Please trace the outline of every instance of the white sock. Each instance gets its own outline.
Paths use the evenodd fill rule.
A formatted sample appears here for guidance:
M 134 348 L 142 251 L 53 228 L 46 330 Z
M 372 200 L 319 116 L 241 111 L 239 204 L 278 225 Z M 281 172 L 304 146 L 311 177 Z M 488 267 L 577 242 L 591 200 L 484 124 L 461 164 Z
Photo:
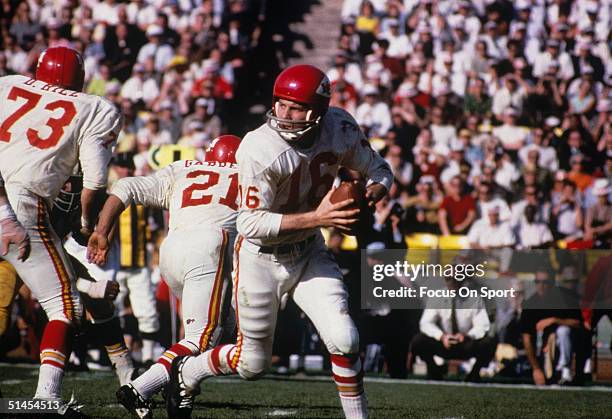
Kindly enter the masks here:
M 187 387 L 192 388 L 198 388 L 200 382 L 204 379 L 215 375 L 209 365 L 209 358 L 212 351 L 210 350 L 197 356 L 190 357 L 186 360 L 182 370 L 182 376 Z
M 144 399 L 149 399 L 156 393 L 169 383 L 170 379 L 169 375 L 164 366 L 158 363 L 156 363 L 150 367 L 147 371 L 140 376 L 131 383 Z
M 41 364 L 39 371 L 39 377 L 36 392 L 34 398 L 37 399 L 61 399 L 61 386 L 63 379 L 64 372 L 63 369 L 47 364 Z
M 143 363 L 147 361 L 155 359 L 154 358 L 154 353 L 155 341 L 150 339 L 143 339 L 142 342 L 142 361 Z
M 364 392 L 360 396 L 352 397 L 340 396 L 341 402 L 346 419 L 364 419 L 368 417 L 367 406 L 367 400 Z
M 131 380 L 133 376 L 135 370 L 132 359 L 127 349 L 118 353 L 110 353 L 107 347 L 107 352 L 112 365 L 114 366 L 116 374 L 119 380 L 121 386 L 128 384 Z

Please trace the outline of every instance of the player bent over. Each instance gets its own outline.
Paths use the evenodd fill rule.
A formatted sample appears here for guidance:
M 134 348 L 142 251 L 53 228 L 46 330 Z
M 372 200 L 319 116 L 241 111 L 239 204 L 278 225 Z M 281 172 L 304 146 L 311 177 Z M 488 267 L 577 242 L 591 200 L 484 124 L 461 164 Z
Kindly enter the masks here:
M 237 373 L 244 379 L 256 379 L 262 376 L 270 366 L 273 338 L 281 296 L 287 292 L 314 324 L 331 355 L 332 369 L 345 415 L 349 418 L 362 418 L 368 415 L 362 380 L 362 368 L 358 353 L 358 332 L 348 312 L 347 294 L 338 265 L 325 245 L 319 228 L 332 226 L 344 229 L 356 221 L 358 211 L 344 208 L 353 201 L 348 200 L 335 204 L 330 203 L 331 187 L 340 165 L 356 170 L 368 178 L 367 197 L 373 204 L 385 195 L 392 181 L 392 174 L 387 164 L 370 146 L 354 119 L 346 112 L 337 108 L 328 108 L 330 91 L 329 81 L 323 72 L 313 66 L 297 65 L 284 70 L 275 81 L 273 108 L 268 113 L 268 122 L 245 136 L 237 153 L 242 199 L 237 224 L 239 235 L 236 241 L 234 259 L 234 295 L 237 314 L 238 336 L 236 344 L 217 347 L 199 356 L 176 359 L 173 368 L 173 381 L 168 401 L 169 417 L 189 416 L 189 405 L 183 403 L 183 398 L 197 392 L 200 380 L 212 376 Z
M 81 200 L 83 234 L 89 235 L 106 188 L 108 168 L 112 149 L 122 124 L 122 117 L 114 105 L 100 97 L 81 93 L 84 75 L 83 60 L 79 53 L 67 47 L 53 47 L 43 52 L 39 59 L 34 79 L 18 75 L 0 77 L 0 170 L 10 205 L 15 211 L 15 215 L 0 214 L 0 219 L 17 219 L 30 236 L 31 250 L 30 257 L 23 262 L 14 248 L 1 257 L 10 262 L 45 310 L 49 321 L 44 330 L 41 342 L 41 365 L 35 398 L 60 400 L 65 360 L 69 353 L 75 327 L 78 323 L 82 313 L 81 302 L 75 286 L 75 276 L 60 239 L 50 224 L 49 211 L 55 198 L 78 162 L 83 169 L 83 189 Z
M 113 225 L 125 207 L 132 204 L 168 209 L 170 213 L 169 232 L 160 249 L 160 269 L 163 277 L 175 296 L 182 299 L 181 307 L 185 338 L 164 352 L 157 363 L 130 384 L 122 386 L 117 392 L 118 401 L 129 410 L 142 416 L 149 416 L 150 410 L 149 399 L 169 382 L 172 360 L 178 356 L 198 354 L 216 345 L 224 329 L 234 329 L 234 320 L 229 305 L 229 292 L 232 261 L 232 248 L 236 233 L 235 225 L 238 206 L 238 174 L 234 156 L 241 139 L 231 135 L 223 135 L 214 140 L 207 152 L 205 162 L 187 160 L 176 162 L 150 176 L 119 179 L 101 213 L 99 222 L 89 242 L 89 258 L 97 264 L 104 261 L 108 247 L 107 237 Z
M 123 333 L 112 302 L 118 293 L 120 287 L 114 280 L 114 269 L 110 266 L 99 267 L 86 261 L 86 246 L 79 244 L 78 241 L 84 242 L 80 232 L 81 222 L 80 198 L 82 187 L 82 173 L 70 176 L 55 201 L 50 213 L 50 221 L 53 229 L 61 239 L 77 278 L 76 285 L 85 307 L 91 318 L 91 324 L 88 328 L 88 336 L 92 337 L 95 344 L 104 346 L 121 385 L 128 383 L 135 374 L 132 360 L 124 341 Z M 11 308 L 15 297 L 22 283 L 12 265 L 0 259 L 0 338 L 9 322 Z
M 65 250 L 69 257 L 77 278 L 76 286 L 84 303 L 84 307 L 91 317 L 91 323 L 88 328 L 87 334 L 94 344 L 104 346 L 110 361 L 121 385 L 126 384 L 135 376 L 135 370 L 131 356 L 125 342 L 120 322 L 113 302 L 119 291 L 119 285 L 116 281 L 117 264 L 116 260 L 109 261 L 103 266 L 88 263 L 86 256 L 87 250 L 87 238 L 80 233 L 80 199 L 83 187 L 83 177 L 78 169 L 67 181 L 55 200 L 50 216 L 51 222 L 54 229 L 63 242 Z

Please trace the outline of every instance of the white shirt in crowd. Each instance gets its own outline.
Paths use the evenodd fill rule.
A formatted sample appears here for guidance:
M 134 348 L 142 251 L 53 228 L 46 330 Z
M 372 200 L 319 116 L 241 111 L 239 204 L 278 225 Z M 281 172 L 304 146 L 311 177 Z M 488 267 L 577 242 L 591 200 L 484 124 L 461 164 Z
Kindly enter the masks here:
M 355 118 L 359 125 L 370 128 L 370 137 L 374 134 L 380 136 L 384 136 L 391 127 L 392 125 L 390 110 L 387 104 L 383 102 L 378 102 L 372 105 L 368 103 L 364 102 L 357 107 L 355 114 Z
M 554 59 L 548 51 L 545 51 L 536 56 L 533 65 L 533 75 L 536 77 L 541 77 L 546 73 L 553 62 L 559 62 L 559 68 L 558 75 L 561 79 L 570 80 L 574 75 L 574 68 L 569 54 L 565 52 L 560 52 L 558 56 Z
M 517 232 L 518 244 L 521 248 L 534 248 L 553 241 L 553 237 L 551 232 L 547 225 L 543 223 L 535 222 L 531 224 L 525 221 L 524 221 L 519 224 Z
M 514 245 L 516 241 L 509 221 L 501 221 L 495 225 L 491 225 L 488 219 L 481 218 L 475 222 L 473 226 L 470 229 L 467 236 L 469 244 L 475 244 L 482 248 L 494 248 Z
M 167 65 L 171 60 L 174 56 L 174 52 L 172 48 L 168 45 L 164 44 L 160 45 L 151 43 L 146 43 L 141 49 L 138 54 L 137 59 L 138 63 L 144 64 L 149 57 L 155 57 L 155 69 L 160 72 L 164 70 Z
M 515 91 L 511 93 L 506 87 L 503 87 L 497 90 L 493 96 L 492 107 L 492 112 L 496 115 L 501 115 L 506 108 L 511 107 L 517 110 L 519 114 L 522 112 L 523 103 L 526 96 L 526 92 L 522 87 L 518 87 Z
M 122 86 L 120 93 L 121 97 L 129 99 L 133 102 L 137 102 L 139 100 L 143 100 L 146 104 L 158 97 L 160 92 L 156 81 L 151 78 L 144 80 L 140 77 L 136 76 L 131 76 Z
M 505 200 L 501 198 L 495 197 L 486 203 L 478 199 L 477 204 L 479 210 L 480 218 L 486 220 L 487 215 L 490 208 L 496 207 L 500 210 L 499 217 L 500 220 L 511 220 L 511 212 L 509 207 Z
M 456 297 L 456 302 L 455 317 L 457 322 L 458 332 L 475 340 L 482 339 L 488 332 L 490 328 L 490 321 L 484 303 L 481 298 L 464 298 Z M 450 298 L 444 302 L 440 301 L 437 303 L 449 308 L 427 308 L 424 310 L 419 324 L 421 332 L 428 336 L 437 340 L 440 340 L 444 334 L 452 334 L 452 303 Z

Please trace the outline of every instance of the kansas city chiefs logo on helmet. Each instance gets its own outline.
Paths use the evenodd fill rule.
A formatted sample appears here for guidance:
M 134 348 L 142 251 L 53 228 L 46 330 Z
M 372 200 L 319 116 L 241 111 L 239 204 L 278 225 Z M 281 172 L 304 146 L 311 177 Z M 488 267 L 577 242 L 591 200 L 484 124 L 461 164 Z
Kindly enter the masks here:
M 321 81 L 316 91 L 317 94 L 327 97 L 331 97 L 331 84 L 328 78 L 324 77 Z

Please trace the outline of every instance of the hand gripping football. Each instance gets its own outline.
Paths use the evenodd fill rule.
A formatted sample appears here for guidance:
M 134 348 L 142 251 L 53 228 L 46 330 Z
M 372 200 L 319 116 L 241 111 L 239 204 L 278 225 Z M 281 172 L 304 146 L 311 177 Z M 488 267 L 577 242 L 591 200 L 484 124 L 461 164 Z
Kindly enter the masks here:
M 351 198 L 355 201 L 344 209 L 351 209 L 362 208 L 365 204 L 366 187 L 364 183 L 359 181 L 350 181 L 352 182 L 343 181 L 333 193 L 330 197 L 330 201 L 333 203 L 337 203 Z

